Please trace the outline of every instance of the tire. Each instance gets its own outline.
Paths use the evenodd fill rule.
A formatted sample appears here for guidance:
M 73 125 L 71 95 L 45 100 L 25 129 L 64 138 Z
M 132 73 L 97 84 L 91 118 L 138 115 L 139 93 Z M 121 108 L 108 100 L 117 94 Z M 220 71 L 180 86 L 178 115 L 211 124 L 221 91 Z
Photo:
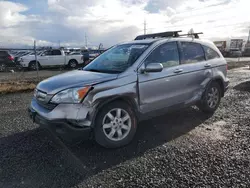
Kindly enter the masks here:
M 29 63 L 29 68 L 28 66 L 29 70 L 35 71 L 36 69 L 37 71 L 36 67 L 36 63 L 37 62 L 33 61 Z M 41 69 L 40 63 L 38 62 L 37 61 L 38 65 L 38 70 Z
M 6 64 L 2 63 L 0 63 L 0 72 L 6 72 L 7 69 Z
M 220 85 L 216 82 L 212 82 L 212 83 L 208 85 L 203 95 L 202 99 L 198 105 L 199 109 L 204 112 L 207 113 L 214 113 L 218 107 L 219 106 L 222 94 L 222 91 Z
M 68 64 L 69 66 L 69 68 L 77 68 L 78 64 L 79 63 L 75 60 L 70 60 Z
M 132 140 L 136 132 L 137 128 L 137 120 L 134 112 L 131 108 L 127 103 L 117 101 L 104 106 L 97 115 L 95 123 L 94 134 L 96 142 L 100 145 L 106 148 L 116 148 L 124 146 L 130 143 Z M 119 112 L 117 111 L 120 111 L 120 115 L 119 117 Z M 123 121 L 122 119 L 127 119 Z M 102 126 L 105 124 L 107 126 Z M 119 137 L 118 135 L 120 135 L 120 139 Z M 112 118 L 113 120 L 110 119 Z

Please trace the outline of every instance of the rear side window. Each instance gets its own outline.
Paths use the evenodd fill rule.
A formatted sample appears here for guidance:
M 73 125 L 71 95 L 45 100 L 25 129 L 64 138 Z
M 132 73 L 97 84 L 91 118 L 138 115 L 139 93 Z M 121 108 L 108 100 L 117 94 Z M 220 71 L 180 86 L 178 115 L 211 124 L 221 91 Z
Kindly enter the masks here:
M 181 46 L 181 62 L 184 64 L 196 63 L 198 62 L 205 61 L 205 57 L 204 50 L 203 50 L 201 45 L 197 43 L 187 42 L 180 42 Z
M 179 54 L 177 44 L 176 42 L 168 42 L 156 48 L 147 58 L 145 62 L 146 65 L 150 63 L 160 63 L 162 64 L 164 68 L 169 67 L 175 66 L 179 65 Z
M 203 46 L 203 50 L 204 49 L 207 60 L 216 59 L 216 58 L 220 58 L 220 56 L 216 51 L 209 47 L 205 46 Z
M 59 50 L 53 50 L 52 53 L 52 55 L 61 55 L 61 51 Z

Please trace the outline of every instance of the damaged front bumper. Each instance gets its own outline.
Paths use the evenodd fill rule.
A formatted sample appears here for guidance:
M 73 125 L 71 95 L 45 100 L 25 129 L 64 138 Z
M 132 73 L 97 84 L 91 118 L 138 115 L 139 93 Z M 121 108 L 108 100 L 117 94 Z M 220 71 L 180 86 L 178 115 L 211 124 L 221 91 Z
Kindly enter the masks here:
M 89 119 L 89 113 L 91 113 L 92 109 L 87 107 L 82 104 L 59 104 L 52 110 L 47 109 L 38 103 L 36 99 L 32 99 L 31 105 L 28 109 L 28 112 L 31 119 L 42 127 L 47 129 L 51 131 L 55 135 L 67 140 L 71 141 L 78 138 L 89 138 L 91 134 L 91 127 L 92 123 Z

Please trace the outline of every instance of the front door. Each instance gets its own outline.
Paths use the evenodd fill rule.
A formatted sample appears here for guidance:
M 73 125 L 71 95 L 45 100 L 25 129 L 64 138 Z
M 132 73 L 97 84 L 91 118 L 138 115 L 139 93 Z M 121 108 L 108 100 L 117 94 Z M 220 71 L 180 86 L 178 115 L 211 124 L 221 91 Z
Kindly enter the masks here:
M 48 50 L 49 51 L 45 51 L 41 56 L 39 56 L 38 60 L 41 66 L 44 67 L 50 66 L 50 63 L 52 59 L 52 51 Z
M 65 57 L 60 50 L 52 50 L 52 56 L 53 60 L 51 61 L 51 65 L 53 66 L 57 66 L 64 65 L 65 63 L 65 59 L 64 59 Z

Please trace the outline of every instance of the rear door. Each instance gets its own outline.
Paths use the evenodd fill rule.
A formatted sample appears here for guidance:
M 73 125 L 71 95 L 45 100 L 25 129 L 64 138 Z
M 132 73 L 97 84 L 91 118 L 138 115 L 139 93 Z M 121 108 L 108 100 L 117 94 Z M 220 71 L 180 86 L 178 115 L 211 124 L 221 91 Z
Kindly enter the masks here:
M 65 57 L 60 50 L 52 50 L 52 59 L 53 59 L 51 63 L 51 65 L 56 66 L 60 65 L 64 65 L 65 63 L 65 59 L 64 59 Z
M 211 80 L 212 76 L 212 69 L 210 64 L 206 61 L 206 57 L 204 51 L 204 50 L 201 44 L 194 42 L 179 42 L 181 62 L 180 70 L 181 69 L 183 70 L 182 74 L 185 74 L 186 81 L 184 82 L 187 83 L 183 87 L 183 91 L 185 94 L 184 100 L 185 104 L 188 104 L 196 101 L 200 99 L 205 88 L 208 82 Z

